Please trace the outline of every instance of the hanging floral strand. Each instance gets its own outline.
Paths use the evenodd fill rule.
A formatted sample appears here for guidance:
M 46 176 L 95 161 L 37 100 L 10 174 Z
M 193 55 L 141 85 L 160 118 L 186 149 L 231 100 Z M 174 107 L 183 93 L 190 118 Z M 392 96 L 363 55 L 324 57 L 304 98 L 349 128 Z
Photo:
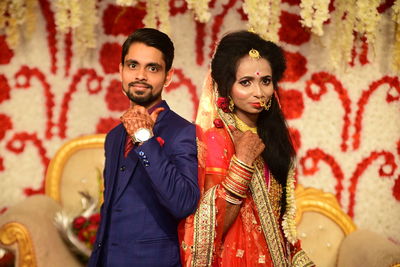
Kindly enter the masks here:
M 98 23 L 98 19 L 96 5 L 96 0 L 55 0 L 55 6 L 56 10 L 55 17 L 55 22 L 58 30 L 61 34 L 65 34 L 72 30 L 72 35 L 75 40 L 74 45 L 80 59 L 88 49 L 92 49 L 96 47 L 96 36 L 95 27 Z M 83 13 L 83 8 L 85 9 Z
M 400 71 L 400 0 L 396 0 L 392 8 L 393 9 L 392 18 L 392 19 L 395 23 L 395 33 L 393 51 L 393 58 L 392 67 L 395 72 L 399 73 Z
M 157 28 L 157 7 L 159 0 L 150 0 L 146 2 L 146 14 L 144 18 L 143 19 L 143 23 L 145 26 L 146 27 L 153 28 Z
M 68 0 L 56 0 L 55 2 L 54 0 L 55 12 L 55 23 L 58 31 L 63 34 L 67 33 L 70 30 L 71 26 L 71 19 L 70 17 L 72 1 L 77 1 L 75 0 L 70 1 Z M 76 13 L 76 9 L 75 7 L 75 11 Z
M 158 11 L 158 16 L 160 23 L 160 28 L 159 26 L 160 31 L 164 32 L 169 34 L 171 32 L 170 25 L 169 17 L 170 15 L 169 5 L 169 1 L 167 1 L 159 0 Z
M 330 26 L 334 28 L 333 29 L 329 37 L 329 43 L 330 57 L 332 64 L 333 68 L 337 70 L 343 68 L 350 62 L 351 58 L 351 53 L 354 41 L 354 36 L 353 32 L 355 24 L 355 4 L 356 0 L 335 0 L 335 10 L 332 15 L 332 22 Z M 341 38 L 337 38 L 338 35 Z
M 21 4 L 20 6 L 21 1 L 15 1 L 15 2 L 11 0 L 12 1 L 8 1 L 7 5 L 8 7 L 7 12 L 9 16 L 6 22 L 5 29 L 6 36 L 6 40 L 9 46 L 13 49 L 14 49 L 19 45 L 21 37 L 18 29 L 18 25 L 22 22 L 17 20 L 23 12 L 23 8 L 22 7 L 20 11 Z
M 275 42 L 279 42 L 278 32 L 281 25 L 279 19 L 281 11 L 280 8 L 280 1 L 271 1 L 249 0 L 245 0 L 243 4 L 243 10 L 248 16 L 248 29 L 261 35 L 264 39 L 269 40 Z
M 377 9 L 381 1 L 379 0 L 357 0 L 356 5 L 356 21 L 355 30 L 361 35 L 365 35 L 369 44 L 373 45 L 376 39 L 376 33 L 377 27 L 381 17 Z
M 26 0 L 26 15 L 25 19 L 26 23 L 25 30 L 25 36 L 29 39 L 31 38 L 34 31 L 36 30 L 37 12 L 38 1 L 36 0 Z
M 146 3 L 147 7 L 146 8 L 146 14 L 144 18 L 143 19 L 143 23 L 145 27 L 154 28 L 158 28 L 162 31 L 168 34 L 170 33 L 169 10 L 169 2 L 164 0 L 148 0 Z M 158 26 L 158 21 L 159 23 L 159 28 Z
M 6 41 L 10 48 L 15 49 L 20 43 L 23 37 L 29 38 L 32 34 L 35 29 L 36 22 L 35 21 L 35 16 L 37 4 L 37 1 L 33 0 L 4 0 L 0 2 L 0 30 L 4 30 L 6 37 Z
M 319 36 L 323 36 L 323 23 L 329 19 L 329 6 L 330 0 L 302 0 L 300 4 L 301 11 L 300 9 L 301 22 L 303 26 L 310 28 L 313 33 Z
M 194 12 L 196 20 L 202 23 L 206 23 L 210 20 L 211 16 L 208 5 L 209 5 L 210 0 L 186 0 L 188 8 Z
M 84 55 L 88 49 L 92 49 L 96 48 L 96 32 L 95 30 L 98 23 L 98 19 L 96 5 L 97 0 L 81 0 L 81 4 L 87 9 L 81 17 L 81 25 L 76 28 L 74 36 L 77 42 L 75 43 L 79 57 Z

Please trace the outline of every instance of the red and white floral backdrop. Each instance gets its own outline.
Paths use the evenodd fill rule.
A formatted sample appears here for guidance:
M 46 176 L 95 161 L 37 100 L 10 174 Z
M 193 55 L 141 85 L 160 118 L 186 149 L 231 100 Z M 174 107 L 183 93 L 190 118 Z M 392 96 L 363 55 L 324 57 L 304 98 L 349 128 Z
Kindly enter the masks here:
M 389 8 L 394 1 L 386 1 L 378 8 L 382 16 L 374 49 L 363 39 L 354 46 L 351 63 L 342 71 L 332 71 L 323 37 L 317 38 L 300 25 L 299 0 L 283 0 L 281 6 L 279 40 L 287 55 L 288 69 L 281 86 L 281 101 L 298 151 L 298 182 L 306 186 L 312 186 L 335 194 L 343 208 L 355 221 L 360 228 L 367 228 L 400 242 L 400 102 L 399 77 L 391 73 L 388 66 L 389 37 L 393 32 Z M 36 29 L 31 39 L 24 41 L 16 50 L 11 50 L 7 44 L 4 35 L 0 35 L 0 153 L 0 213 L 30 195 L 43 193 L 43 183 L 47 165 L 57 149 L 67 140 L 81 135 L 106 132 L 118 123 L 118 118 L 128 106 L 128 102 L 121 92 L 118 70 L 122 41 L 135 29 L 143 26 L 142 20 L 146 13 L 143 2 L 134 7 L 119 7 L 111 0 L 97 1 L 100 21 L 98 25 L 97 48 L 81 57 L 74 52 L 72 36 L 56 33 L 54 9 L 50 0 L 39 0 Z M 209 22 L 205 24 L 195 21 L 191 12 L 184 1 L 170 0 L 171 37 L 176 46 L 175 76 L 172 84 L 164 92 L 164 97 L 173 109 L 189 120 L 193 121 L 197 110 L 201 88 L 216 41 L 226 32 L 238 29 L 245 29 L 247 19 L 240 0 L 211 1 L 210 8 L 212 16 Z

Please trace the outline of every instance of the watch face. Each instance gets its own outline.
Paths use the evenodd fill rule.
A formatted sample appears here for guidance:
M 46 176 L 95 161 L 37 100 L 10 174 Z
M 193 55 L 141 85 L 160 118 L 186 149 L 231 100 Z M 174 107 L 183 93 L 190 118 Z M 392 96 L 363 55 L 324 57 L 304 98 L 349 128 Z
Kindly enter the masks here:
M 146 141 L 152 137 L 151 131 L 148 129 L 144 128 L 140 128 L 134 135 L 135 138 L 137 142 L 142 142 Z

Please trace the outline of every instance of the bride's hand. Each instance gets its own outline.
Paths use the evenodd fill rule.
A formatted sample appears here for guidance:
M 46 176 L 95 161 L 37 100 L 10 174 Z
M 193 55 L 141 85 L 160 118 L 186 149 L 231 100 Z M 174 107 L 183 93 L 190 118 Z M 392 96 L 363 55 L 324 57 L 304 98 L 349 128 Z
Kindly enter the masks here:
M 252 165 L 255 159 L 262 153 L 265 148 L 265 146 L 261 138 L 257 134 L 250 132 L 252 131 L 247 131 L 243 133 L 234 127 L 230 127 L 233 137 L 234 144 L 236 157 L 240 160 L 249 165 Z

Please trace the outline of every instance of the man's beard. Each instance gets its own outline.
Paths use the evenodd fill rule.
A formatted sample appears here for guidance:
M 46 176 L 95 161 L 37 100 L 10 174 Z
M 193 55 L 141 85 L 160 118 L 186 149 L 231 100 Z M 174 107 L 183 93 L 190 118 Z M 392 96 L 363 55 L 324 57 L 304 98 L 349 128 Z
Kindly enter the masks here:
M 151 104 L 157 99 L 161 96 L 161 90 L 157 95 L 153 95 L 152 92 L 153 87 L 150 85 L 146 83 L 140 82 L 133 82 L 128 84 L 128 90 L 123 89 L 126 95 L 129 99 L 131 101 L 136 104 L 142 105 L 143 106 L 147 106 Z M 136 84 L 141 84 L 149 87 L 150 93 L 146 95 L 145 92 L 137 92 L 135 96 L 129 89 L 129 87 L 133 86 Z

